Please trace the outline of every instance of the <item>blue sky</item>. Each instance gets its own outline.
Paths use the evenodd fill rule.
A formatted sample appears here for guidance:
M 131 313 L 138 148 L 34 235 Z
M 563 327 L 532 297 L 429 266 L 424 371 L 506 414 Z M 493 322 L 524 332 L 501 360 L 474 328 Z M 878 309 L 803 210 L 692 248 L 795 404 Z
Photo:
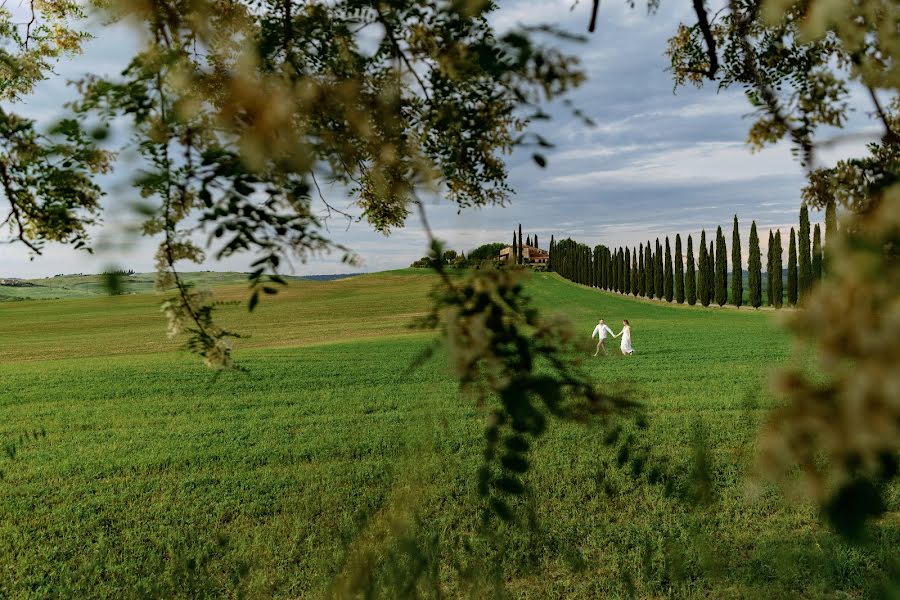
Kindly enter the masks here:
M 548 108 L 554 119 L 539 130 L 557 146 L 546 153 L 550 163 L 545 170 L 535 166 L 528 151 L 517 151 L 509 159 L 510 182 L 516 192 L 509 206 L 470 210 L 458 215 L 455 206 L 433 200 L 427 208 L 433 230 L 454 249 L 466 251 L 482 243 L 511 240 L 513 230 L 520 222 L 525 232 L 538 235 L 544 246 L 552 236 L 571 237 L 591 245 L 634 246 L 649 239 L 714 230 L 718 224 L 730 233 L 733 214 L 738 213 L 745 246 L 752 218 L 756 220 L 764 244 L 770 228 L 786 229 L 797 222 L 803 173 L 786 143 L 754 154 L 745 144 L 750 106 L 739 92 L 716 93 L 715 89 L 673 89 L 665 55 L 666 40 L 681 19 L 692 20 L 691 4 L 685 0 L 664 0 L 658 13 L 648 16 L 642 7 L 631 9 L 616 0 L 602 4 L 597 32 L 575 50 L 582 58 L 589 80 L 569 98 L 596 122 L 596 128 L 586 128 L 560 102 Z M 126 208 L 135 195 L 125 185 L 110 185 L 105 228 L 97 233 L 95 257 L 60 246 L 48 246 L 42 256 L 32 258 L 22 246 L 0 244 L 0 276 L 32 277 L 75 272 L 96 272 L 112 265 L 143 271 L 151 271 L 155 241 L 137 238 L 128 231 L 135 216 Z M 349 226 L 337 219 L 330 221 L 331 238 L 355 250 L 364 261 L 357 270 L 341 264 L 339 255 L 327 256 L 292 265 L 295 274 L 373 271 L 406 266 L 425 252 L 426 241 L 415 213 L 404 228 L 386 237 L 372 232 L 364 221 Z M 73 96 L 65 82 L 87 72 L 116 74 L 138 44 L 136 34 L 122 25 L 97 29 L 97 36 L 80 58 L 59 65 L 57 76 L 42 84 L 25 103 L 11 108 L 47 124 L 57 115 L 60 98 Z M 502 0 L 493 21 L 500 30 L 516 24 L 552 23 L 578 32 L 585 30 L 591 3 L 583 0 L 573 7 L 573 0 Z M 251 258 L 245 257 L 183 269 L 247 270 Z M 834 148 L 823 160 L 862 152 L 862 143 Z M 852 122 L 857 129 L 864 126 L 862 110 Z M 812 221 L 821 221 L 823 216 L 813 213 Z

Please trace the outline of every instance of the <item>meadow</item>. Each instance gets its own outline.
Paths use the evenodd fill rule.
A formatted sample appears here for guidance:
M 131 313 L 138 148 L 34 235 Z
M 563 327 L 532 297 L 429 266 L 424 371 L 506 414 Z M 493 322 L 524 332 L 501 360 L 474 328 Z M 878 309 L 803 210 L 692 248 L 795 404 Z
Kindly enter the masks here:
M 654 452 L 669 461 L 675 481 L 689 486 L 701 446 L 709 480 L 708 501 L 700 506 L 620 469 L 601 431 L 583 424 L 554 422 L 535 446 L 527 504 L 535 516 L 531 526 L 497 526 L 485 534 L 475 476 L 484 448 L 484 409 L 459 391 L 441 353 L 411 371 L 410 366 L 435 336 L 407 326 L 425 311 L 433 276 L 410 269 L 328 282 L 295 281 L 248 316 L 243 285 L 223 280 L 214 288 L 226 325 L 249 335 L 237 341 L 240 370 L 213 375 L 166 337 L 155 294 L 0 303 L 0 441 L 7 449 L 0 459 L 0 597 L 183 597 L 320 598 L 350 585 L 370 587 L 383 597 L 396 597 L 409 563 L 402 550 L 414 548 L 428 580 L 439 582 L 446 597 L 494 596 L 496 582 L 516 598 L 682 597 L 687 598 L 876 598 L 900 548 L 900 489 L 891 489 L 889 513 L 874 526 L 866 544 L 850 545 L 831 533 L 815 509 L 767 484 L 751 486 L 758 427 L 776 400 L 767 390 L 771 370 L 789 358 L 791 344 L 771 311 L 692 308 L 631 299 L 571 284 L 552 274 L 534 274 L 527 286 L 539 308 L 566 316 L 587 338 L 600 315 L 618 332 L 623 317 L 631 321 L 637 355 L 594 357 L 586 351 L 584 367 L 599 385 L 626 392 L 645 406 L 650 421 L 643 435 Z

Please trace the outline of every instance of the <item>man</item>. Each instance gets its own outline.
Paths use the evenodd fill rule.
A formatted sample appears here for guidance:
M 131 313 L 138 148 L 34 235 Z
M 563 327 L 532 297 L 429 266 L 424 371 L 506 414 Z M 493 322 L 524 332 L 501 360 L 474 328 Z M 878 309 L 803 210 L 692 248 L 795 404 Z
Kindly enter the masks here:
M 597 356 L 600 350 L 603 349 L 604 355 L 608 355 L 608 352 L 605 346 L 605 341 L 607 334 L 615 336 L 612 330 L 606 325 L 604 320 L 601 318 L 598 323 L 593 332 L 591 338 L 595 336 L 599 336 L 599 340 L 597 346 L 597 350 L 593 356 Z

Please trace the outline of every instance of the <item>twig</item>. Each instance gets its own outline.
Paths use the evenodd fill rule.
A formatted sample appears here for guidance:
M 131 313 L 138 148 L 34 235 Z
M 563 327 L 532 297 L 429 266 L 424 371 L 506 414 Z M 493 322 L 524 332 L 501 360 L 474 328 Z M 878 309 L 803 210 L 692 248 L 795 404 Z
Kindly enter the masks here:
M 893 131 L 887 116 L 881 104 L 873 87 L 867 85 L 865 86 L 869 93 L 870 97 L 885 128 L 885 133 L 883 137 L 884 141 L 890 143 L 897 143 L 900 139 L 897 134 Z
M 717 55 L 717 49 L 715 40 L 711 31 L 710 24 L 707 13 L 702 0 L 693 0 L 693 5 L 698 21 L 698 25 L 704 38 L 707 48 L 707 53 L 709 60 L 709 67 L 704 74 L 711 80 L 715 80 L 714 79 L 719 67 Z
M 597 18 L 600 4 L 600 0 L 593 0 L 593 3 L 591 15 L 588 31 L 591 33 L 595 32 Z

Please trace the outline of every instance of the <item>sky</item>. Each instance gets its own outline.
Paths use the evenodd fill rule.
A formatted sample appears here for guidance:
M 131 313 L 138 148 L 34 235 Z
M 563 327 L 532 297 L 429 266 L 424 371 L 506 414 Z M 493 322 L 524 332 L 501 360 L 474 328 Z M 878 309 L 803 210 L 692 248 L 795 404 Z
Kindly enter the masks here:
M 533 164 L 530 148 L 516 151 L 508 159 L 509 181 L 515 192 L 508 206 L 467 210 L 459 214 L 455 205 L 434 198 L 426 207 L 433 230 L 449 247 L 466 252 L 482 243 L 512 241 L 512 231 L 521 223 L 524 233 L 537 235 L 543 247 L 551 238 L 571 237 L 589 245 L 630 246 L 676 234 L 698 236 L 702 228 L 710 234 L 721 224 L 730 248 L 732 216 L 739 217 L 745 266 L 750 220 L 756 220 L 764 252 L 769 229 L 781 228 L 784 235 L 798 220 L 803 171 L 785 143 L 753 154 L 745 143 L 751 107 L 740 91 L 716 92 L 715 87 L 674 89 L 665 54 L 666 41 L 680 22 L 694 19 L 690 1 L 664 0 L 658 12 L 650 16 L 640 5 L 632 10 L 623 0 L 602 3 L 596 32 L 585 43 L 571 48 L 581 57 L 589 79 L 568 98 L 597 124 L 588 128 L 559 101 L 546 108 L 554 120 L 535 129 L 554 143 L 545 170 Z M 113 266 L 151 272 L 156 241 L 134 236 L 131 226 L 137 217 L 127 208 L 135 193 L 122 184 L 108 181 L 108 211 L 103 228 L 96 232 L 94 256 L 59 245 L 47 246 L 41 256 L 33 256 L 21 245 L 0 244 L 0 277 L 39 277 L 62 273 L 94 273 Z M 427 241 L 415 212 L 404 227 L 386 236 L 373 232 L 365 221 L 349 224 L 336 218 L 327 223 L 331 239 L 354 250 L 363 260 L 357 268 L 342 264 L 339 253 L 289 265 L 289 272 L 300 275 L 376 271 L 404 267 L 426 253 Z M 8 108 L 47 124 L 59 116 L 60 100 L 74 96 L 68 82 L 87 72 L 112 75 L 121 70 L 139 42 L 135 32 L 120 24 L 99 29 L 83 55 L 59 65 L 55 76 L 40 85 L 25 102 Z M 502 0 L 492 22 L 500 31 L 519 24 L 551 24 L 582 33 L 589 19 L 590 2 L 569 0 Z M 237 257 L 225 261 L 183 266 L 183 270 L 248 270 L 253 257 Z M 865 145 L 858 141 L 832 148 L 822 162 L 862 152 Z M 851 121 L 851 128 L 865 128 L 863 108 Z M 812 222 L 824 221 L 823 214 L 812 213 Z M 345 206 L 350 201 L 332 198 L 334 205 Z

